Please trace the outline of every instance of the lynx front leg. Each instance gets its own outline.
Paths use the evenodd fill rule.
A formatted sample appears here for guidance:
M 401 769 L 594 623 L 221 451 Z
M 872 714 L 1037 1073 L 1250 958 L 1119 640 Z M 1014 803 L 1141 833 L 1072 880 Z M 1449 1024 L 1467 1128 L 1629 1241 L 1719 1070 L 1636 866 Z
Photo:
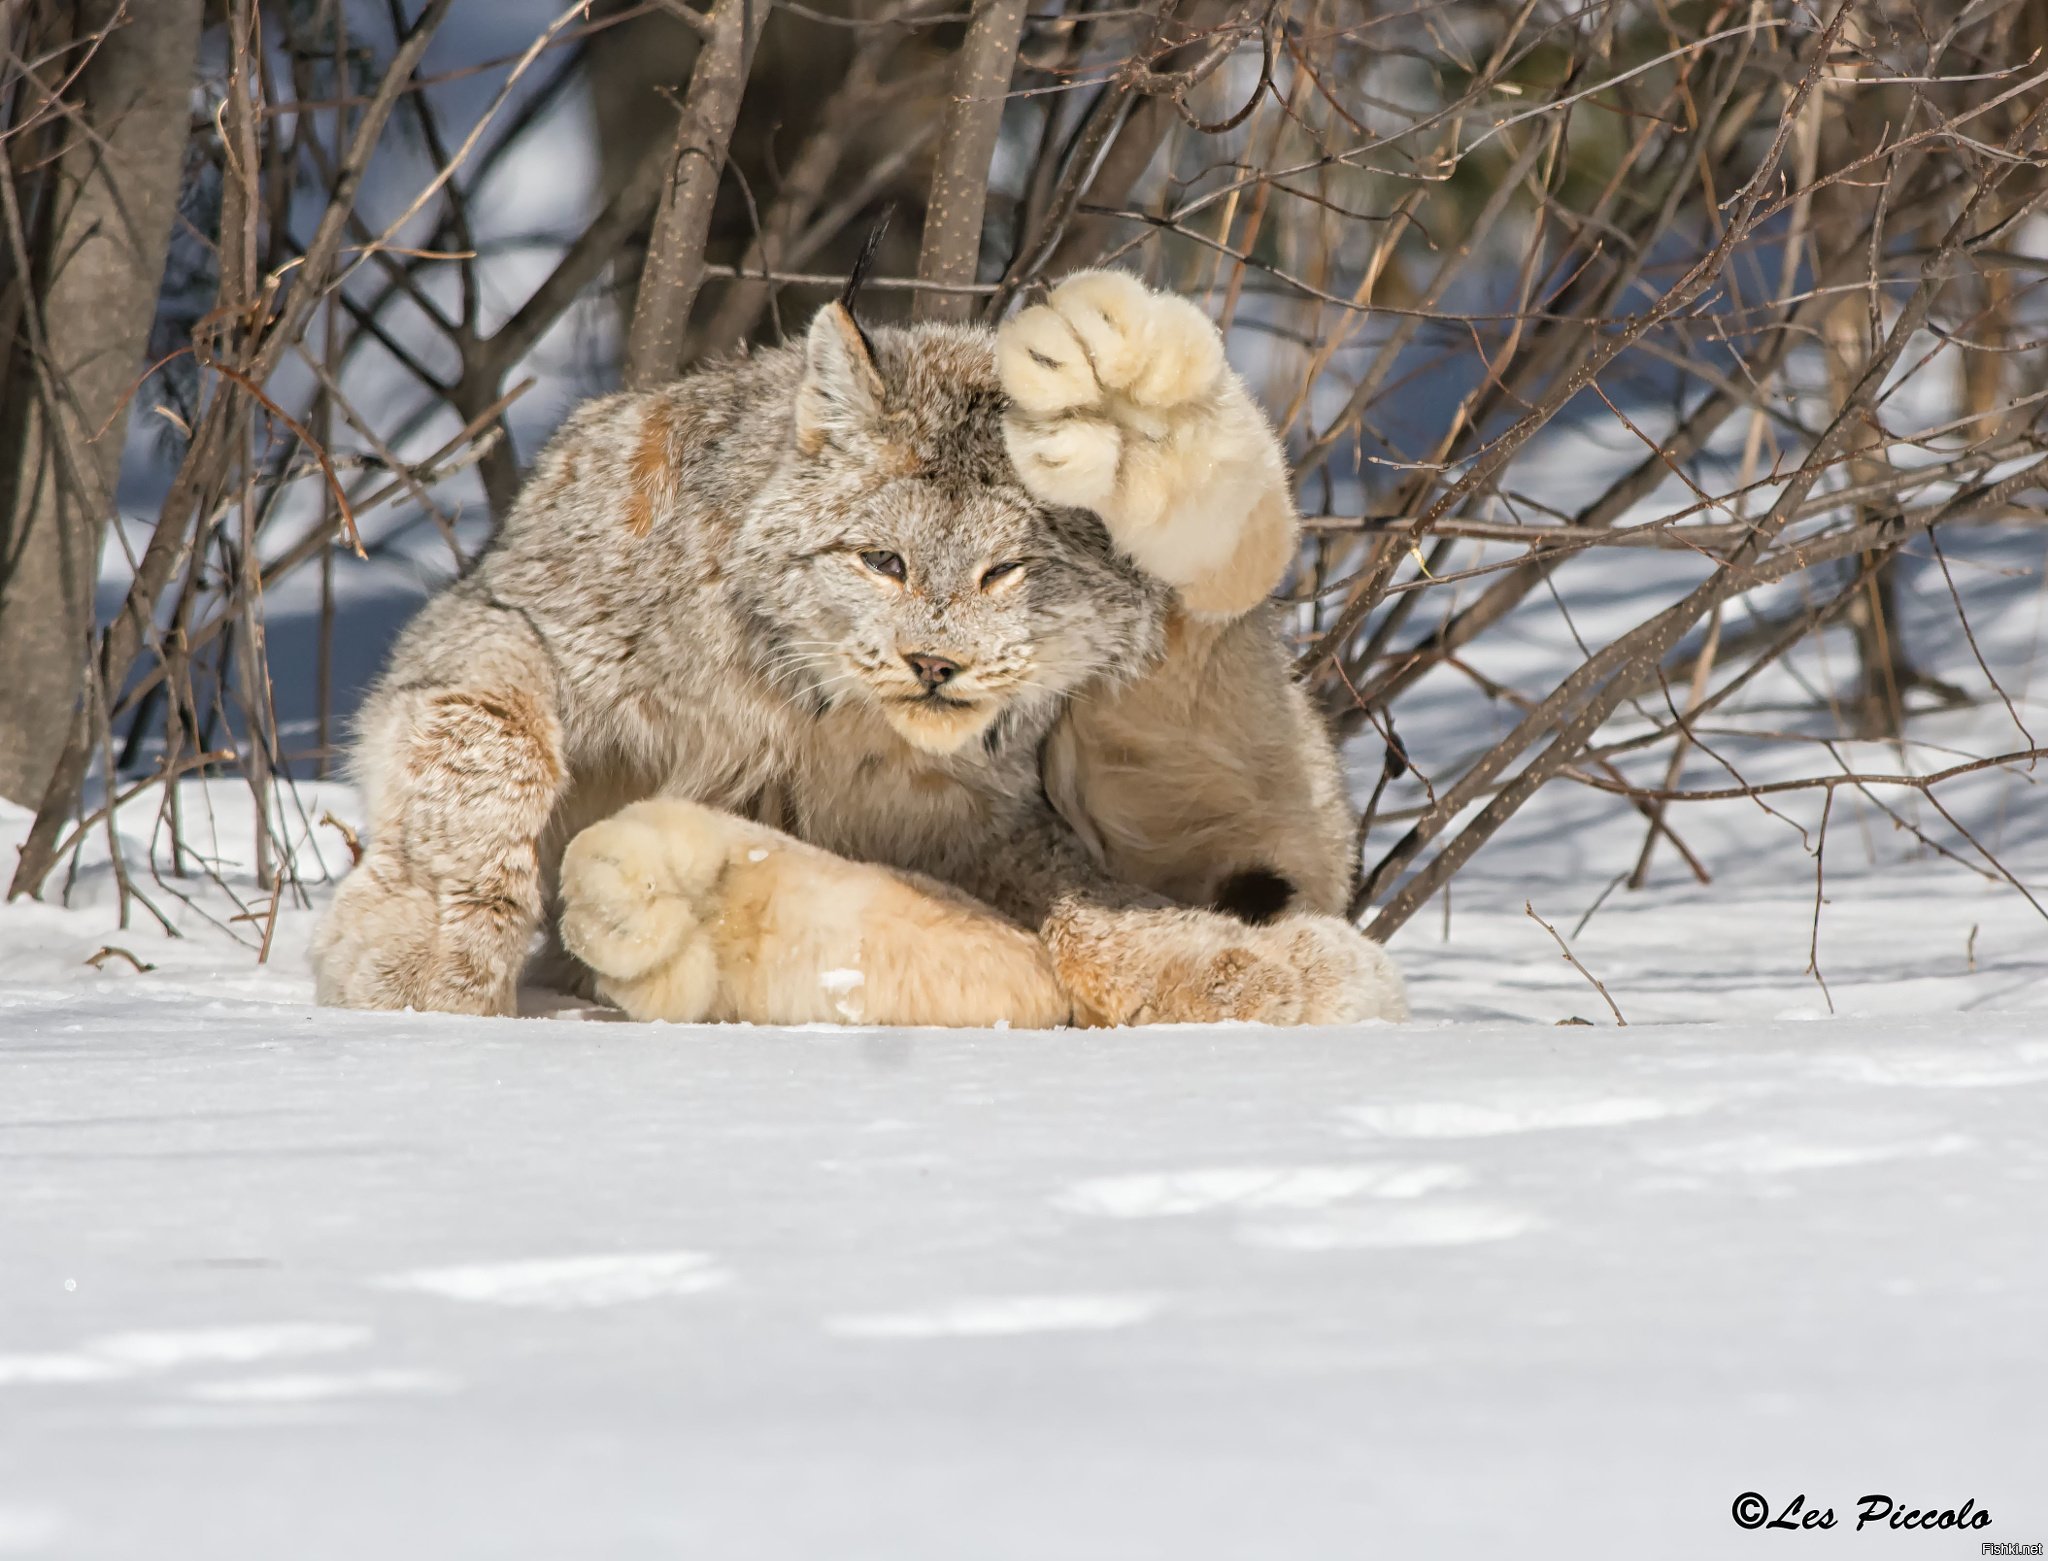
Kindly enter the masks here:
M 496 1014 L 514 1013 L 519 974 L 542 909 L 539 843 L 564 779 L 552 670 L 528 629 L 508 616 L 455 597 L 439 615 L 424 617 L 400 644 L 385 684 L 371 697 L 356 765 L 370 810 L 370 850 L 346 880 L 316 938 L 313 951 L 318 1001 L 335 1006 Z
M 1039 940 L 967 897 L 931 880 L 837 857 L 771 828 L 693 803 L 658 798 L 636 804 L 575 837 L 562 859 L 562 935 L 568 947 L 597 972 L 599 991 L 636 1019 L 784 1024 L 827 1022 L 902 1025 L 1043 1027 L 1068 1022 L 1070 1003 Z
M 1221 339 L 1206 315 L 1185 299 L 1153 292 L 1124 272 L 1080 272 L 1052 290 L 1045 304 L 1026 309 L 1000 328 L 997 365 L 1012 408 L 1005 421 L 1006 443 L 1025 486 L 1042 500 L 1097 512 L 1120 547 L 1147 572 L 1176 587 L 1187 609 L 1205 617 L 1232 618 L 1261 602 L 1277 586 L 1294 552 L 1297 526 L 1281 449 L 1265 417 L 1225 361 Z

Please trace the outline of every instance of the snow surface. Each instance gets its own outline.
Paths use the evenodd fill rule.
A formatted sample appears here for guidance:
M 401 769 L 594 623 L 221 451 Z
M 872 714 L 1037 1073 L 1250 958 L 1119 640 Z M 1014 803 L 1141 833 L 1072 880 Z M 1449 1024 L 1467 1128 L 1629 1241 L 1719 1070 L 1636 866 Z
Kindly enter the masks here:
M 1190 1557 L 1514 1554 L 1720 1556 L 1791 1547 L 1962 1556 L 1984 1539 L 2048 1539 L 2042 1403 L 2048 1386 L 2048 940 L 2024 899 L 1949 862 L 1841 852 L 1820 937 L 1836 1018 L 1805 971 L 1813 896 L 1778 867 L 1704 891 L 1669 873 L 1646 895 L 1616 894 L 1572 942 L 1633 1022 L 1624 1030 L 1519 907 L 1527 896 L 1568 932 L 1567 892 L 1632 854 L 1636 838 L 1577 838 L 1567 793 L 1496 868 L 1461 876 L 1448 943 L 1433 913 L 1396 939 L 1421 1022 L 1348 1031 L 913 1032 L 636 1026 L 558 1001 L 548 1021 L 345 1014 L 310 1007 L 306 909 L 281 910 L 267 966 L 220 888 L 172 900 L 147 873 L 149 801 L 121 813 L 143 885 L 191 935 L 115 929 L 104 851 L 84 853 L 70 908 L 20 903 L 0 911 L 0 1555 L 111 1557 Z M 1744 1491 L 1832 1506 L 1847 1536 L 1860 1496 L 1992 1510 L 1990 1530 L 1777 1540 L 1737 1530 L 1730 1504 Z M 225 880 L 261 912 L 241 867 L 249 817 L 232 785 L 190 785 L 188 818 L 214 808 Z M 336 831 L 298 824 L 305 872 L 345 861 Z M 302 818 L 356 815 L 344 788 L 308 786 Z M 2007 865 L 2042 876 L 2037 835 L 2007 834 Z M 83 961 L 112 942 L 156 969 Z M 1549 876 L 1544 852 L 1576 837 L 1572 871 Z

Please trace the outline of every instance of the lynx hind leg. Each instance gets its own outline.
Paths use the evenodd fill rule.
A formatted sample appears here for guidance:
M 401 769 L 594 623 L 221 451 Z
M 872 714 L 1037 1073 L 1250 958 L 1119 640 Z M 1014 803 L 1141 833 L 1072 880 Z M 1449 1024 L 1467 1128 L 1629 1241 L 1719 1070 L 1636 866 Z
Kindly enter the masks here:
M 575 838 L 562 865 L 562 937 L 599 975 L 599 990 L 634 1018 L 646 1020 L 965 1026 L 1048 1026 L 1067 1022 L 1071 1005 L 1039 940 L 966 897 L 926 879 L 834 856 L 768 827 L 686 801 L 658 799 L 636 804 Z
M 1135 681 L 1100 689 L 1068 710 L 1043 751 L 1047 795 L 1078 832 L 1093 840 L 1112 875 L 1190 905 L 1209 905 L 1250 921 L 1265 921 L 1288 909 L 1340 914 L 1349 900 L 1355 857 L 1355 822 L 1330 732 L 1304 690 L 1294 682 L 1278 616 L 1269 608 L 1219 625 L 1177 617 L 1169 622 L 1164 656 Z
M 318 1001 L 340 1007 L 513 1014 L 519 977 L 542 907 L 539 842 L 562 783 L 561 732 L 554 710 L 552 672 L 529 631 L 505 615 L 458 600 L 441 616 L 425 618 L 400 644 L 385 685 L 372 696 L 355 759 L 369 812 L 370 845 L 362 862 L 347 877 L 312 946 Z
M 726 869 L 732 842 L 724 816 L 688 803 L 642 802 L 582 831 L 569 843 L 560 866 L 560 938 L 569 951 L 595 971 L 597 992 L 637 1019 L 692 1023 L 723 1017 L 717 955 L 710 924 L 716 918 L 719 882 Z
M 1077 1018 L 1095 1024 L 1254 1022 L 1278 1025 L 1322 1025 L 1408 1018 L 1401 980 L 1383 950 L 1341 920 L 1318 916 L 1293 916 L 1263 927 L 1251 927 L 1214 913 L 1183 909 L 1109 909 L 1071 904 L 1056 910 L 1045 931 L 1057 967 L 1075 1002 Z
M 997 345 L 999 374 L 1013 407 L 1005 420 L 1006 444 L 1025 486 L 1044 501 L 1094 510 L 1119 546 L 1147 571 L 1178 588 L 1191 610 L 1233 616 L 1261 600 L 1278 584 L 1294 552 L 1296 526 L 1281 449 L 1266 419 L 1225 361 L 1220 336 L 1201 310 L 1183 298 L 1155 292 L 1124 272 L 1079 272 L 1000 328 Z

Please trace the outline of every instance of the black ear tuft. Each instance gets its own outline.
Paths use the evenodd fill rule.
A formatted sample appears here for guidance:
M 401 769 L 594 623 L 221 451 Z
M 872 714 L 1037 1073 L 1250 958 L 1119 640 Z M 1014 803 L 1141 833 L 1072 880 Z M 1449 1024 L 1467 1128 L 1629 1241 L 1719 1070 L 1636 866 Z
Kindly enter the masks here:
M 1213 904 L 1216 910 L 1254 926 L 1265 925 L 1274 920 L 1285 910 L 1295 894 L 1295 886 L 1282 874 L 1262 866 L 1239 870 L 1219 884 Z
M 857 305 L 858 295 L 872 269 L 881 244 L 889 228 L 897 207 L 893 202 L 886 206 L 866 237 L 850 271 L 839 301 L 850 317 L 854 317 L 858 331 Z

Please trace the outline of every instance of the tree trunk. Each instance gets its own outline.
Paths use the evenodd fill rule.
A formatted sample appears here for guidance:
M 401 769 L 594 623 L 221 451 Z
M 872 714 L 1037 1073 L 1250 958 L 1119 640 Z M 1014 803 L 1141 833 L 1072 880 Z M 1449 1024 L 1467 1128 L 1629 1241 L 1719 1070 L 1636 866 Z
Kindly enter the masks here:
M 654 219 L 623 352 L 623 379 L 628 389 L 644 389 L 675 377 L 683 366 L 684 331 L 704 274 L 705 254 L 719 187 L 768 6 L 764 0 L 718 0 L 709 15 L 707 36 L 695 62 L 673 142 L 673 167 Z
M 26 284 L 15 296 L 0 374 L 0 668 L 0 796 L 33 807 L 69 734 L 81 694 L 99 553 L 112 510 L 126 428 L 120 405 L 141 371 L 180 185 L 204 0 L 64 0 L 49 7 L 73 45 L 48 74 L 92 52 L 69 96 L 74 114 L 53 120 L 61 151 L 38 168 L 15 138 L 7 140 L 0 176 L 11 182 L 0 252 Z M 33 91 L 16 95 L 20 107 L 38 101 Z
M 989 178 L 1025 21 L 1026 0 L 979 0 L 959 53 L 951 98 L 944 116 L 925 222 L 918 274 L 922 282 L 972 285 L 977 279 Z M 915 299 L 915 319 L 965 322 L 974 316 L 974 296 L 966 293 L 923 292 Z
M 660 164 L 642 218 L 613 254 L 610 295 L 621 343 L 630 324 L 647 245 L 648 229 L 669 163 L 668 151 L 676 132 L 677 104 L 701 48 L 701 38 L 674 16 L 657 9 L 598 31 L 586 46 L 585 62 L 599 158 L 597 202 L 601 206 L 643 182 L 643 165 Z M 616 0 L 596 14 L 606 17 L 633 8 L 628 0 Z

